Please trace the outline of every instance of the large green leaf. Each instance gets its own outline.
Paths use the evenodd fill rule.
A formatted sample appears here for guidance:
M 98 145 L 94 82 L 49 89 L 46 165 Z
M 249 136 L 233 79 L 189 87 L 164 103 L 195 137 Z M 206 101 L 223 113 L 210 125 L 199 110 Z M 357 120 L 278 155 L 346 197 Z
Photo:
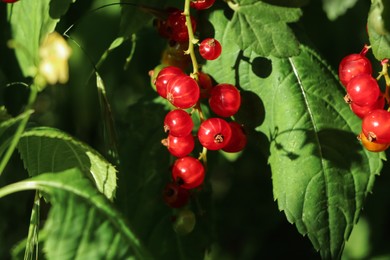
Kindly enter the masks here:
M 119 212 L 113 206 L 107 198 L 97 191 L 88 179 L 77 169 L 71 169 L 66 171 L 57 173 L 47 173 L 16 183 L 4 187 L 0 189 L 0 198 L 19 191 L 36 189 L 44 193 L 52 205 L 44 227 L 45 234 L 44 249 L 47 259 L 126 259 L 133 257 L 136 259 L 151 259 L 150 255 L 144 248 Z
M 235 11 L 231 22 L 228 24 L 229 38 L 234 41 L 244 50 L 249 48 L 253 50 L 261 56 L 269 56 L 286 57 L 296 55 L 299 53 L 298 43 L 291 29 L 289 28 L 288 23 L 295 22 L 299 19 L 302 13 L 300 8 L 285 7 L 267 4 L 261 1 L 249 0 L 243 0 L 233 7 Z
M 390 11 L 390 4 L 388 1 L 376 0 L 372 1 L 371 8 L 369 14 L 367 23 L 367 27 L 368 31 L 370 44 L 372 48 L 373 53 L 376 59 L 380 60 L 390 58 L 390 25 L 388 20 Z
M 98 189 L 110 199 L 115 196 L 116 184 L 116 169 L 97 152 L 87 145 L 63 132 L 52 128 L 32 128 L 23 133 L 22 137 L 19 142 L 18 149 L 25 167 L 28 171 L 30 176 L 35 176 L 47 172 L 60 172 L 68 169 L 77 167 L 81 170 L 88 176 L 94 180 Z
M 356 136 L 361 128 L 361 121 L 350 110 L 343 100 L 345 92 L 330 68 L 309 48 L 302 45 L 300 55 L 289 58 L 277 58 L 265 59 L 249 49 L 241 53 L 236 45 L 228 41 L 224 35 L 227 21 L 221 13 L 217 12 L 210 18 L 217 30 L 222 33 L 216 36 L 221 39 L 226 52 L 233 54 L 220 61 L 219 67 L 211 63 L 204 67 L 205 71 L 212 74 L 218 82 L 234 83 L 246 90 L 254 93 L 260 97 L 265 109 L 264 122 L 255 129 L 267 135 L 270 141 L 270 154 L 269 161 L 272 171 L 273 190 L 280 209 L 284 211 L 288 220 L 295 224 L 300 233 L 308 236 L 316 249 L 320 251 L 323 258 L 337 258 L 341 256 L 343 246 L 358 219 L 366 197 L 372 189 L 375 174 L 379 174 L 382 164 L 379 154 L 367 152 L 358 142 Z
M 36 67 L 39 59 L 39 47 L 41 42 L 47 34 L 53 31 L 61 15 L 65 13 L 68 8 L 70 3 L 73 0 L 66 0 L 62 1 L 56 0 L 23 0 L 12 5 L 8 10 L 10 11 L 11 17 L 10 21 L 12 30 L 12 37 L 14 41 L 15 49 L 18 60 L 24 76 L 34 76 Z

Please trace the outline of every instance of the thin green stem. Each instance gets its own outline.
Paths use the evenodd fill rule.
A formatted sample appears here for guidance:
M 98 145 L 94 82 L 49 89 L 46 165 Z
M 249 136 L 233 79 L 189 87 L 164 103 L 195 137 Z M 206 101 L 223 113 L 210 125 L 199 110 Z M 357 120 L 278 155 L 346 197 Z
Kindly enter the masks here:
M 28 234 L 25 251 L 24 259 L 26 260 L 33 259 L 34 253 L 35 251 L 35 259 L 38 259 L 38 244 L 39 246 L 38 238 L 39 228 L 40 198 L 39 191 L 36 191 L 35 195 L 33 208 L 31 213 L 30 224 Z
M 32 113 L 28 113 L 30 114 L 25 115 L 19 124 L 8 148 L 3 158 L 0 163 L 0 177 L 3 172 L 12 155 L 18 144 L 21 136 L 25 129 L 28 121 Z M 32 109 L 36 99 L 38 91 L 38 87 L 33 84 L 30 87 L 30 93 L 27 105 L 26 104 L 25 112 L 32 111 Z
M 196 57 L 194 49 L 194 43 L 195 45 L 198 41 L 199 40 L 195 38 L 193 30 L 192 25 L 190 14 L 190 0 L 185 0 L 184 10 L 183 15 L 185 15 L 186 19 L 186 23 L 188 31 L 189 39 L 189 44 L 188 48 L 185 53 L 190 55 L 192 63 L 193 70 L 192 75 L 195 79 L 198 79 L 199 66 Z

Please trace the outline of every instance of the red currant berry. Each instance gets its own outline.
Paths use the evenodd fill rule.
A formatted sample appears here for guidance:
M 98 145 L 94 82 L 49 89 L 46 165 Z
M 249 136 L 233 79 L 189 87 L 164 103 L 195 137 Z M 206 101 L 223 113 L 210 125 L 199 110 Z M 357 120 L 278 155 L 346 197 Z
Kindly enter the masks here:
M 223 151 L 231 153 L 235 153 L 240 151 L 243 150 L 247 143 L 247 137 L 244 130 L 242 126 L 236 122 L 232 121 L 233 122 L 229 122 L 230 127 L 232 131 L 232 136 L 230 140 L 224 148 L 222 148 Z
M 235 114 L 239 110 L 241 103 L 241 98 L 239 90 L 233 85 L 224 83 L 223 84 L 219 84 L 214 87 L 211 92 L 209 100 L 209 104 L 212 111 L 219 116 L 225 117 L 229 117 Z
M 351 101 L 357 105 L 362 106 L 370 106 L 374 104 L 378 99 L 381 94 L 381 91 L 377 82 L 371 75 L 367 74 L 360 74 L 351 79 L 348 84 L 346 89 L 348 94 Z
M 174 183 L 169 183 L 164 187 L 163 194 L 163 199 L 168 206 L 174 208 L 180 208 L 184 206 L 188 203 L 190 197 L 190 193 L 188 190 L 181 187 Z
M 370 60 L 365 56 L 361 54 L 352 54 L 347 56 L 342 59 L 339 65 L 339 78 L 341 82 L 344 86 L 348 86 L 347 85 L 351 79 L 358 75 L 362 74 L 366 74 L 371 75 L 372 73 L 372 66 Z
M 162 97 L 165 98 L 167 97 L 167 85 L 169 81 L 173 78 L 178 75 L 185 75 L 184 73 L 180 68 L 172 66 L 168 66 L 166 67 L 161 69 L 156 78 L 155 83 L 157 93 Z
M 5 3 L 14 3 L 20 0 L 1 0 Z
M 190 133 L 189 135 L 180 137 L 170 135 L 169 134 L 167 138 L 162 140 L 162 144 L 166 146 L 167 146 L 168 150 L 172 155 L 180 158 L 186 156 L 190 154 L 194 148 L 195 142 L 194 143 L 194 138 Z
M 188 156 L 177 159 L 174 163 L 172 170 L 172 177 L 175 183 L 183 188 L 187 189 L 191 189 L 195 188 L 199 186 L 204 182 L 205 172 L 203 164 L 197 159 L 193 157 Z
M 209 8 L 214 4 L 215 0 L 194 0 L 190 2 L 190 6 L 195 9 L 200 10 L 204 10 Z
M 373 105 L 369 106 L 360 106 L 355 104 L 354 102 L 350 103 L 350 107 L 351 109 L 354 113 L 356 115 L 360 118 L 364 118 L 364 116 L 368 114 L 371 111 L 377 109 L 383 109 L 385 105 L 385 99 L 381 94 L 378 99 Z
M 193 121 L 191 117 L 186 111 L 180 109 L 176 109 L 169 112 L 168 112 L 164 119 L 164 131 L 169 133 L 171 135 L 180 137 L 181 136 L 185 136 L 190 135 L 194 126 L 194 125 Z
M 220 43 L 216 39 L 212 38 L 206 38 L 200 43 L 199 48 L 199 52 L 202 57 L 207 60 L 214 60 L 218 58 L 221 54 L 222 50 L 222 47 Z
M 193 106 L 198 102 L 200 94 L 200 90 L 196 80 L 191 77 L 187 75 L 179 75 L 169 80 L 167 87 L 167 100 L 173 105 L 178 108 L 185 109 L 189 108 Z
M 389 148 L 390 144 L 390 143 L 378 143 L 374 141 L 369 141 L 367 137 L 363 134 L 365 133 L 360 133 L 358 137 L 360 140 L 362 144 L 368 151 L 375 152 L 379 152 L 384 151 Z
M 189 40 L 188 30 L 187 28 L 185 15 L 183 14 L 181 10 L 176 10 L 169 15 L 166 24 L 166 29 L 169 33 L 170 35 L 169 39 L 170 39 L 177 42 L 185 42 Z M 190 17 L 193 31 L 196 31 L 196 20 L 191 15 Z
M 362 123 L 362 131 L 369 141 L 373 141 L 384 144 L 386 143 L 390 143 L 390 112 L 382 109 L 377 109 L 370 112 L 363 118 Z
M 200 98 L 207 98 L 210 96 L 210 92 L 213 86 L 212 80 L 210 76 L 207 74 L 201 71 L 198 74 L 198 84 L 200 88 Z
M 198 138 L 202 146 L 210 150 L 218 150 L 224 148 L 228 144 L 230 140 L 232 135 L 232 131 L 230 126 L 224 119 L 218 118 L 209 118 L 201 123 L 198 130 Z

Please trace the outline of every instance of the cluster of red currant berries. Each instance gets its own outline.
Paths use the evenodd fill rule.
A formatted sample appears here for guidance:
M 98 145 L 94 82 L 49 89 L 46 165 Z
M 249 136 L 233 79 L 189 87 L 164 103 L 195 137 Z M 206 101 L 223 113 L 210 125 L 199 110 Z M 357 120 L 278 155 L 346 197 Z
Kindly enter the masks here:
M 378 79 L 382 76 L 388 77 L 387 73 L 387 69 L 385 69 L 386 73 L 381 73 L 377 79 L 372 76 L 372 65 L 369 59 L 365 56 L 369 49 L 366 45 L 360 53 L 351 54 L 343 58 L 339 65 L 339 78 L 341 82 L 345 87 L 347 93 L 344 99 L 349 104 L 351 109 L 358 117 L 362 119 L 362 130 L 358 137 L 366 149 L 373 152 L 378 152 L 386 150 L 390 145 L 390 113 L 386 108 L 388 105 L 388 89 L 390 86 L 386 86 L 386 90 L 382 91 L 378 83 Z M 382 68 L 387 68 L 387 59 L 382 62 Z
M 164 20 L 157 20 L 156 24 L 159 34 L 169 41 L 169 47 L 163 52 L 162 65 L 156 67 L 151 75 L 153 85 L 159 96 L 165 99 L 172 105 L 172 109 L 165 115 L 163 128 L 168 136 L 162 140 L 162 144 L 166 146 L 170 154 L 175 157 L 171 172 L 171 181 L 165 187 L 163 194 L 164 199 L 167 205 L 174 208 L 180 208 L 186 205 L 190 199 L 191 191 L 199 187 L 203 184 L 205 176 L 205 158 L 207 150 L 220 150 L 231 153 L 243 150 L 247 142 L 247 138 L 242 126 L 231 119 L 239 110 L 241 103 L 241 95 L 236 86 L 227 83 L 215 84 L 209 75 L 201 71 L 194 73 L 186 73 L 186 59 L 189 53 L 183 53 L 189 45 L 190 36 L 186 21 L 186 17 L 182 11 L 177 9 L 168 9 L 168 17 Z M 221 45 L 215 38 L 206 38 L 198 44 L 198 53 L 206 60 L 215 60 L 221 55 L 222 49 Z M 197 0 L 191 2 L 191 7 L 201 11 L 214 5 L 215 0 Z M 206 119 L 201 108 L 201 102 L 207 103 L 212 115 Z M 199 144 L 202 150 L 199 157 L 193 157 L 196 144 Z M 190 15 L 192 33 L 196 31 L 196 20 Z M 199 125 L 195 126 L 193 116 L 197 113 L 200 120 Z M 182 54 L 171 49 L 182 50 Z

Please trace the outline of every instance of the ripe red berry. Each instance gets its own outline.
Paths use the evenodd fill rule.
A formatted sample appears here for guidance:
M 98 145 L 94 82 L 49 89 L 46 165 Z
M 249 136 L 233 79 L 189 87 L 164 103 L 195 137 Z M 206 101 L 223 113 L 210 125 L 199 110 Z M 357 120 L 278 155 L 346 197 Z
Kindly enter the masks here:
M 5 3 L 14 3 L 20 0 L 1 0 Z
M 390 112 L 382 109 L 377 109 L 370 112 L 363 118 L 362 123 L 362 131 L 369 141 L 374 141 L 378 143 L 390 143 Z
M 164 131 L 169 133 L 171 135 L 180 137 L 181 136 L 185 136 L 190 135 L 194 126 L 194 125 L 193 121 L 191 117 L 186 111 L 180 109 L 176 109 L 169 112 L 168 112 L 164 119 Z
M 224 148 L 229 142 L 231 138 L 232 131 L 228 123 L 224 119 L 218 118 L 209 118 L 201 123 L 198 130 L 198 138 L 202 146 L 210 150 L 218 150 Z
M 198 102 L 200 94 L 200 90 L 196 80 L 191 77 L 187 75 L 179 75 L 169 80 L 167 87 L 167 100 L 173 105 L 177 108 L 186 109 L 194 106 Z
M 198 74 L 198 84 L 200 88 L 200 98 L 207 98 L 210 96 L 210 92 L 213 86 L 213 83 L 211 78 L 208 74 L 201 71 Z
M 366 74 L 371 75 L 372 73 L 372 66 L 370 61 L 367 57 L 362 54 L 350 54 L 342 59 L 339 65 L 339 78 L 341 82 L 344 86 L 347 86 L 348 82 L 353 78 L 358 75 L 362 74 Z
M 156 90 L 159 95 L 164 98 L 168 97 L 167 96 L 167 85 L 169 81 L 173 78 L 178 75 L 185 75 L 183 71 L 180 68 L 172 66 L 168 66 L 166 67 L 161 69 L 158 74 L 155 81 Z
M 371 111 L 377 109 L 383 109 L 385 105 L 385 99 L 381 94 L 378 99 L 373 105 L 369 106 L 360 106 L 354 103 L 355 102 L 350 103 L 350 107 L 351 109 L 354 113 L 356 115 L 360 118 L 364 118 L 364 116 L 368 114 Z
M 170 135 L 169 134 L 167 138 L 162 140 L 163 145 L 167 146 L 168 150 L 172 155 L 180 158 L 186 156 L 190 154 L 194 148 L 195 144 L 194 139 L 194 137 L 190 134 L 186 136 L 177 137 L 177 136 Z
M 224 84 L 219 84 L 214 87 L 211 92 L 209 100 L 209 104 L 212 111 L 216 114 L 222 117 L 229 117 L 235 114 L 239 110 L 241 103 L 241 97 L 238 89 L 234 85 L 223 83 Z
M 222 47 L 220 43 L 216 39 L 212 38 L 206 38 L 200 43 L 199 48 L 199 52 L 202 57 L 207 60 L 214 60 L 218 58 L 221 54 L 222 50 Z
M 176 160 L 173 165 L 172 170 L 172 177 L 175 183 L 183 188 L 187 189 L 191 189 L 195 188 L 199 186 L 203 183 L 205 175 L 204 167 L 202 163 L 197 159 L 193 157 L 187 156 L 188 157 L 183 157 Z
M 346 89 L 348 94 L 351 101 L 357 105 L 362 106 L 370 106 L 374 104 L 378 99 L 381 94 L 381 91 L 377 82 L 371 75 L 367 74 L 360 74 L 351 79 L 348 84 Z
M 247 137 L 243 128 L 239 123 L 232 121 L 233 122 L 229 122 L 230 127 L 232 131 L 232 136 L 227 144 L 222 150 L 226 152 L 233 153 L 239 152 L 239 151 L 243 150 L 247 143 Z
M 379 152 L 384 151 L 389 148 L 390 144 L 390 143 L 378 143 L 374 141 L 369 141 L 367 137 L 363 134 L 365 133 L 360 133 L 358 137 L 360 140 L 362 144 L 368 151 L 375 152 Z
M 208 9 L 209 8 L 214 4 L 215 0 L 194 0 L 190 2 L 190 6 L 195 9 L 200 10 Z
M 190 197 L 190 193 L 188 190 L 181 187 L 174 183 L 169 183 L 164 187 L 163 194 L 163 199 L 168 206 L 174 208 L 180 208 L 184 206 L 188 203 Z
M 188 30 L 187 28 L 185 15 L 183 15 L 183 11 L 179 10 L 178 10 L 171 12 L 167 19 L 166 23 L 166 27 L 165 29 L 168 33 L 169 37 L 168 38 L 174 41 L 179 42 L 185 42 L 189 40 Z M 190 17 L 193 31 L 195 32 L 196 28 L 196 20 L 191 15 Z

